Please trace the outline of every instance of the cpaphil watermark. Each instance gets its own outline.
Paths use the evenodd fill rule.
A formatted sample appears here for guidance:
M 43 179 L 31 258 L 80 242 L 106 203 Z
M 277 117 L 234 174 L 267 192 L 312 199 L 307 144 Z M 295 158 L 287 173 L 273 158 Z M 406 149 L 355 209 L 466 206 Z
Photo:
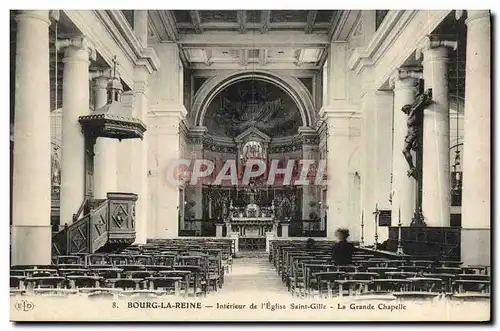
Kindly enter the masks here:
M 180 159 L 169 162 L 165 170 L 165 177 L 168 184 L 175 185 L 196 185 L 200 183 L 214 185 L 247 185 L 257 182 L 261 184 L 271 186 L 276 184 L 283 185 L 327 185 L 326 170 L 326 160 L 292 159 L 286 161 L 275 159 L 270 160 L 256 159 L 250 159 L 245 162 L 238 162 L 233 159 L 227 160 L 223 163 L 205 159 Z

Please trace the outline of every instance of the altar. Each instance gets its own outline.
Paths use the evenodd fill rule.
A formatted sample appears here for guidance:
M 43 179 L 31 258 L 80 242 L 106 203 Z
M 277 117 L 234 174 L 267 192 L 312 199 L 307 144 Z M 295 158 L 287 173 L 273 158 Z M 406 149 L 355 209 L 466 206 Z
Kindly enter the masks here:
M 226 226 L 229 231 L 238 234 L 240 238 L 265 238 L 267 232 L 277 233 L 277 222 L 274 216 L 274 204 L 270 207 L 260 207 L 253 203 L 248 204 L 246 207 L 234 207 L 231 201 L 229 216 L 226 222 Z

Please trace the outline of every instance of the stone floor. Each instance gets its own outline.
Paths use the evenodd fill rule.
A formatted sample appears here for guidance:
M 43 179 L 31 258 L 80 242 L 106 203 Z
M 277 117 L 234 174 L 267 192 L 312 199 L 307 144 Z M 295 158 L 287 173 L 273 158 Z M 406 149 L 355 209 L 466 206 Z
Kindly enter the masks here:
M 251 252 L 239 252 L 238 257 L 233 260 L 232 272 L 225 275 L 225 282 L 222 289 L 211 295 L 220 296 L 229 296 L 233 297 L 241 295 L 248 294 L 253 297 L 260 296 L 265 296 L 271 294 L 282 295 L 291 297 L 276 271 L 273 265 L 269 262 L 267 252 L 253 251 Z

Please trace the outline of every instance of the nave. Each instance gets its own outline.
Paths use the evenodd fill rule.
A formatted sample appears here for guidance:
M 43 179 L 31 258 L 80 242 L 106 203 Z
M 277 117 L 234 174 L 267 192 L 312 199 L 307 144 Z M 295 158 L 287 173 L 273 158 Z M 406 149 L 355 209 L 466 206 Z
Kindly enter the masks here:
M 437 257 L 429 257 L 425 260 L 357 246 L 352 265 L 342 266 L 333 264 L 331 259 L 332 241 L 319 241 L 313 249 L 305 247 L 305 240 L 274 240 L 270 242 L 270 252 L 258 251 L 235 251 L 234 239 L 205 239 L 182 239 L 156 240 L 145 245 L 132 246 L 120 253 L 75 254 L 67 256 L 55 256 L 50 266 L 13 266 L 10 275 L 10 296 L 42 295 L 59 296 L 83 295 L 90 297 L 125 297 L 134 298 L 173 296 L 181 298 L 210 296 L 218 301 L 223 300 L 255 298 L 330 298 L 347 296 L 359 299 L 375 296 L 390 300 L 401 299 L 490 299 L 490 268 L 486 266 L 463 266 L 461 261 L 446 261 Z

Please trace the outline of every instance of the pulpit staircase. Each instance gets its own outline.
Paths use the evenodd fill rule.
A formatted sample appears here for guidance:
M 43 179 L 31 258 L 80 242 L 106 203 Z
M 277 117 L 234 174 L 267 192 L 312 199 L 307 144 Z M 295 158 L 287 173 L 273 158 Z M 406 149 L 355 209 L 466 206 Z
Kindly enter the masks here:
M 52 237 L 52 256 L 73 254 L 77 253 L 88 254 L 99 252 L 118 252 L 124 249 L 130 245 L 135 241 L 136 234 L 135 229 L 135 205 L 138 195 L 131 193 L 107 193 L 107 199 L 84 199 L 77 213 L 73 215 L 73 220 L 72 224 L 66 226 Z
M 108 83 L 107 88 L 108 101 L 105 105 L 89 114 L 79 117 L 78 121 L 82 128 L 85 143 L 84 150 L 85 156 L 84 167 L 85 175 L 84 199 L 76 214 L 74 214 L 72 223 L 52 237 L 52 255 L 87 254 L 98 252 L 113 252 L 120 251 L 135 242 L 135 206 L 138 196 L 132 193 L 107 193 L 107 199 L 94 199 L 93 185 L 94 181 L 94 147 L 98 138 L 116 139 L 120 141 L 124 139 L 142 139 L 146 128 L 145 124 L 139 119 L 132 117 L 131 108 L 123 106 L 120 101 L 123 89 L 120 79 L 117 74 L 117 63 L 116 56 L 113 62 L 113 76 Z

